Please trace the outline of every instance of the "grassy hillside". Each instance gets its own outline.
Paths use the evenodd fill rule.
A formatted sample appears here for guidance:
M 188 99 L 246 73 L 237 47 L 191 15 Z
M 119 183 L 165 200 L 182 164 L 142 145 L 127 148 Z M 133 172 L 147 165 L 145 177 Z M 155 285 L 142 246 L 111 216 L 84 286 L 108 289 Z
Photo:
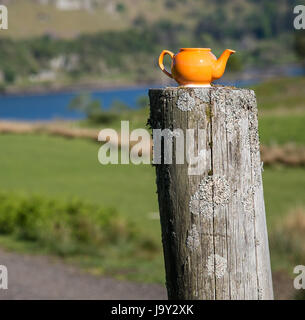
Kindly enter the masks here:
M 273 79 L 262 83 L 254 87 L 257 97 L 259 108 L 262 112 L 271 111 L 273 115 L 275 110 L 277 114 L 278 113 L 285 112 L 289 113 L 297 111 L 301 111 L 305 112 L 305 77 L 288 77 L 286 78 Z
M 259 114 L 260 118 L 259 127 L 261 143 L 268 145 L 273 144 L 295 143 L 301 145 L 305 145 L 305 135 L 304 131 L 305 115 L 305 93 L 304 89 L 305 83 L 305 77 L 296 77 L 294 78 L 281 78 L 268 81 L 254 87 L 257 98 Z
M 84 10 L 68 11 L 60 11 L 53 5 L 40 5 L 37 1 L 21 0 L 13 1 L 8 5 L 9 15 L 9 30 L 0 33 L 1 37 L 7 36 L 15 38 L 26 38 L 50 33 L 62 37 L 67 38 L 76 37 L 79 33 L 90 32 L 95 32 L 99 30 L 120 30 L 126 28 L 128 24 L 127 20 L 121 18 L 119 14 L 110 14 L 102 8 L 98 8 L 93 12 L 89 12 Z M 26 17 L 27 24 L 24 24 L 24 19 Z
M 61 11 L 51 4 L 43 5 L 38 1 L 12 0 L 8 3 L 9 15 L 9 29 L 0 31 L 0 90 L 14 91 L 27 90 L 35 88 L 60 88 L 64 86 L 87 85 L 103 86 L 108 85 L 128 85 L 136 83 L 151 83 L 169 80 L 162 76 L 156 65 L 156 59 L 163 48 L 176 52 L 180 47 L 211 47 L 217 56 L 226 48 L 233 48 L 238 52 L 229 59 L 228 71 L 238 71 L 251 66 L 256 68 L 298 62 L 294 48 L 295 39 L 292 25 L 294 1 L 280 0 L 275 3 L 268 0 L 253 1 L 249 0 L 218 1 L 206 0 L 163 0 L 93 1 L 98 4 L 89 10 Z
M 38 1 L 30 0 L 20 0 L 16 1 L 11 1 L 8 5 L 10 20 L 9 30 L 0 33 L 0 37 L 9 36 L 15 38 L 26 38 L 51 33 L 60 37 L 67 38 L 72 38 L 82 33 L 93 33 L 99 31 L 113 31 L 124 30 L 138 23 L 152 23 L 160 19 L 165 19 L 171 22 L 183 21 L 188 26 L 194 26 L 194 20 L 190 15 L 192 12 L 204 10 L 201 2 L 194 0 L 188 0 L 186 5 L 186 1 L 180 0 L 176 1 L 168 0 L 126 0 L 122 1 L 118 0 L 96 1 L 97 5 L 93 6 L 92 10 L 59 10 L 55 4 L 50 4 L 42 5 Z M 206 1 L 204 8 L 210 13 L 214 6 Z M 27 23 L 25 27 L 23 17 L 27 17 Z
M 194 26 L 198 19 L 199 14 L 213 15 L 222 14 L 216 11 L 225 11 L 229 21 L 233 21 L 236 12 L 243 17 L 251 14 L 258 6 L 252 1 L 246 1 L 236 0 L 232 1 L 164 0 L 95 0 L 91 10 L 84 9 L 72 11 L 66 11 L 58 10 L 54 4 L 42 5 L 36 0 L 10 0 L 8 6 L 10 19 L 9 30 L 0 33 L 0 37 L 7 36 L 17 38 L 21 38 L 42 35 L 46 33 L 52 33 L 58 36 L 69 38 L 74 37 L 80 33 L 115 30 L 123 30 L 139 23 L 151 23 L 161 19 L 165 19 L 170 22 L 181 22 L 189 27 Z M 287 6 L 284 1 L 281 1 L 280 5 L 282 9 L 286 10 Z M 24 25 L 25 17 L 27 23 Z

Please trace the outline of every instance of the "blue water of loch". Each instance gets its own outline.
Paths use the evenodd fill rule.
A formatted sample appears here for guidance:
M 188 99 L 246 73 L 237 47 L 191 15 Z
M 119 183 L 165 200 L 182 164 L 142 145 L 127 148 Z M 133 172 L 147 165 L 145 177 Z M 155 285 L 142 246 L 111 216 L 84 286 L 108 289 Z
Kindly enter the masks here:
M 79 93 L 74 92 L 66 93 L 60 93 L 41 94 L 31 95 L 22 95 L 0 96 L 0 120 L 34 121 L 39 120 L 48 121 L 56 119 L 78 119 L 85 118 L 83 114 L 79 112 L 71 110 L 68 108 L 70 100 Z M 99 99 L 102 103 L 103 108 L 105 109 L 109 108 L 113 101 L 118 100 L 122 101 L 131 108 L 135 108 L 137 99 L 141 96 L 147 95 L 149 87 L 141 87 L 133 88 L 104 90 L 91 92 L 94 99 Z M 261 81 L 260 77 L 249 80 L 227 82 L 221 81 L 222 84 L 227 85 L 231 85 L 239 87 L 248 87 Z M 304 69 L 297 67 L 289 67 L 284 70 L 283 74 L 289 76 L 295 76 L 304 75 Z
M 59 93 L 44 94 L 28 95 L 18 95 L 0 96 L 0 119 L 26 121 L 62 119 L 80 119 L 84 117 L 82 113 L 69 109 L 69 103 L 78 93 L 64 93 Z M 114 100 L 120 100 L 130 107 L 135 108 L 138 97 L 148 94 L 148 87 L 141 87 L 137 88 L 119 89 L 97 91 L 91 91 L 93 98 L 101 101 L 103 108 L 108 109 Z

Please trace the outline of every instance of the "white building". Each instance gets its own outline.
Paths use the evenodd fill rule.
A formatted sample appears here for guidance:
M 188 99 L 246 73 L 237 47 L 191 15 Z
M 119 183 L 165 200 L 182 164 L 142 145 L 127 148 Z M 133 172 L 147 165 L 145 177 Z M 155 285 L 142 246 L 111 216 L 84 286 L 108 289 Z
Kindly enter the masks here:
M 68 11 L 85 9 L 88 10 L 92 9 L 92 0 L 56 0 L 56 8 L 59 10 L 64 10 Z

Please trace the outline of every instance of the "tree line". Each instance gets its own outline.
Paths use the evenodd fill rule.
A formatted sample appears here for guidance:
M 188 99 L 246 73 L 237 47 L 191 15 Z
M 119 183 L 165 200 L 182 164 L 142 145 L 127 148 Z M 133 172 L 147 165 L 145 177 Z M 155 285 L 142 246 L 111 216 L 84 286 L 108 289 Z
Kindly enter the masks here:
M 212 14 L 200 12 L 193 12 L 196 23 L 191 27 L 185 23 L 162 20 L 149 24 L 143 17 L 137 17 L 134 21 L 133 26 L 123 31 L 111 31 L 80 35 L 73 39 L 61 39 L 49 34 L 36 38 L 16 40 L 5 38 L 0 38 L 0 68 L 5 83 L 14 83 L 17 77 L 28 77 L 41 71 L 50 69 L 52 59 L 62 57 L 61 66 L 59 71 L 74 78 L 84 75 L 100 75 L 106 78 L 114 74 L 130 74 L 136 79 L 149 80 L 151 68 L 161 50 L 167 48 L 173 51 L 185 46 L 200 47 L 212 47 L 214 53 L 218 54 L 229 45 L 240 52 L 231 62 L 231 70 L 240 70 L 242 66 L 255 65 L 259 62 L 262 66 L 279 61 L 284 61 L 290 56 L 293 49 L 302 58 L 304 36 L 300 35 L 294 36 L 292 6 L 295 0 L 281 0 L 277 1 L 263 0 L 248 0 L 254 7 L 248 12 L 244 12 L 242 8 L 235 6 L 230 15 L 221 6 Z M 273 55 L 277 50 L 277 60 Z M 217 2 L 228 2 L 225 0 L 218 0 Z M 287 45 L 282 45 L 285 40 Z

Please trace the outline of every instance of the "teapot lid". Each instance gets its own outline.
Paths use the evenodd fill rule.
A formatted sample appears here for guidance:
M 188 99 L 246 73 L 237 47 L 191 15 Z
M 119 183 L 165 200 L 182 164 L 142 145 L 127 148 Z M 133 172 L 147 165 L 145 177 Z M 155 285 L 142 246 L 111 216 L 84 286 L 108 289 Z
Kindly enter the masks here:
M 211 51 L 211 48 L 181 48 L 180 51 Z

